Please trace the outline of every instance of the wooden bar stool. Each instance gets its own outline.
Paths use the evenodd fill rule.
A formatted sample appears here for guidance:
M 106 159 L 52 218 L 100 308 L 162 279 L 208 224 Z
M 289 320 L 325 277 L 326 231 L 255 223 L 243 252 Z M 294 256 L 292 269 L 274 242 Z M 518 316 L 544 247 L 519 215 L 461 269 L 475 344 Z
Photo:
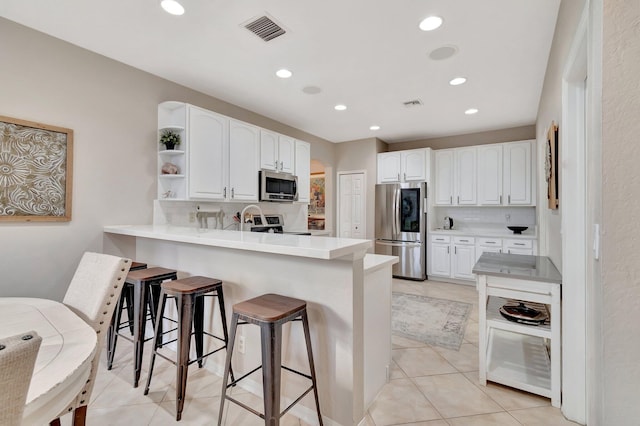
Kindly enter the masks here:
M 107 369 L 111 371 L 115 350 L 115 343 L 114 339 L 118 332 L 127 326 L 130 331 L 130 335 L 133 336 L 134 313 L 133 304 L 133 287 L 125 282 L 120 297 L 118 301 L 108 329 L 107 342 Z M 129 272 L 147 268 L 147 263 L 132 261 Z M 121 322 L 121 316 L 124 309 L 126 308 L 128 320 L 125 322 Z
M 228 335 L 222 281 L 216 279 L 200 276 L 194 276 L 174 281 L 162 283 L 160 297 L 156 315 L 154 348 L 150 364 L 149 372 L 144 394 L 148 395 L 156 354 L 176 365 L 177 369 L 176 396 L 176 420 L 179 421 L 184 407 L 188 369 L 189 365 L 197 361 L 200 369 L 204 358 L 226 348 L 228 344 Z M 204 296 L 217 297 L 219 306 L 223 333 L 223 338 L 204 331 Z M 167 296 L 175 298 L 178 314 L 177 322 L 164 317 Z M 177 340 L 177 357 L 175 361 L 158 352 L 157 348 Z M 224 342 L 224 345 L 203 355 L 204 341 L 204 334 L 211 337 Z M 163 333 L 160 328 L 163 318 L 177 323 L 177 328 Z M 196 359 L 190 360 L 190 350 L 192 327 L 194 331 L 196 350 Z M 163 335 L 178 330 L 177 339 L 163 342 Z M 232 380 L 234 374 L 231 370 Z
M 246 409 L 265 420 L 265 426 L 278 426 L 283 415 L 313 389 L 319 422 L 320 426 L 323 425 L 318 398 L 316 378 L 305 301 L 275 294 L 266 294 L 234 305 L 231 325 L 229 346 L 227 352 L 218 422 L 218 426 L 222 423 L 224 403 L 228 400 Z M 230 385 L 228 379 L 237 325 L 254 324 L 260 327 L 261 337 L 262 365 L 258 367 L 236 380 L 232 376 Z M 294 370 L 281 364 L 282 340 L 282 326 L 285 322 L 302 320 L 310 371 L 310 375 Z M 261 368 L 263 369 L 263 384 L 264 414 L 260 413 L 241 402 L 227 395 L 227 389 Z M 281 368 L 311 380 L 311 386 L 284 410 L 280 413 L 280 398 Z
M 134 387 L 138 387 L 139 380 L 141 372 L 144 344 L 148 340 L 144 338 L 146 329 L 147 313 L 150 312 L 151 319 L 154 326 L 158 323 L 155 320 L 155 314 L 160 292 L 159 291 L 159 284 L 167 280 L 177 280 L 177 271 L 170 269 L 159 267 L 154 267 L 150 268 L 136 270 L 128 273 L 126 280 L 126 284 L 132 287 L 133 299 L 133 337 L 131 338 L 114 330 L 113 338 L 108 349 L 108 354 L 111 358 L 107 364 L 111 364 L 115 350 L 118 336 L 134 343 Z M 149 311 L 146 310 L 149 305 Z

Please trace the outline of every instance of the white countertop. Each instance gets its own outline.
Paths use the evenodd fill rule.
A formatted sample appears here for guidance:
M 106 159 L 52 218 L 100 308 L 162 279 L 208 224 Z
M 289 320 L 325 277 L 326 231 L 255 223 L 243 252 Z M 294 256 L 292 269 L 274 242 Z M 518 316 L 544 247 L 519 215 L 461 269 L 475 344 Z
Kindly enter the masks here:
M 388 266 L 390 266 L 399 262 L 399 257 L 395 256 L 382 255 L 367 253 L 364 258 L 364 268 L 365 274 L 367 274 Z
M 535 230 L 529 229 L 520 234 L 515 234 L 511 231 L 507 229 L 482 229 L 478 228 L 445 230 L 436 228 L 437 229 L 428 231 L 429 234 L 440 235 L 459 235 L 479 237 L 509 238 L 518 239 L 536 239 Z
M 207 230 L 199 231 L 193 227 L 186 227 L 167 225 L 117 225 L 104 227 L 104 232 L 107 233 L 195 244 L 268 253 L 320 259 L 335 259 L 361 251 L 365 251 L 372 246 L 371 240 L 315 236 L 305 236 L 286 234 L 277 234 L 220 230 Z

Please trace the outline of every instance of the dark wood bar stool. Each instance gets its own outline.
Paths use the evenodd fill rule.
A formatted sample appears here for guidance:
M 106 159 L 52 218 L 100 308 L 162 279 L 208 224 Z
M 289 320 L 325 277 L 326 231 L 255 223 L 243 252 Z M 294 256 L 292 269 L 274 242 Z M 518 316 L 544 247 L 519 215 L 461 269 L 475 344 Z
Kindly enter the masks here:
M 134 343 L 134 387 L 138 387 L 141 372 L 144 344 L 149 339 L 145 339 L 147 315 L 149 311 L 153 326 L 156 326 L 155 315 L 160 293 L 159 286 L 163 281 L 170 280 L 177 280 L 177 271 L 170 269 L 159 267 L 154 267 L 150 268 L 136 270 L 128 273 L 126 280 L 126 285 L 130 287 L 133 297 L 132 305 L 133 307 L 133 336 L 129 337 L 121 333 L 117 330 L 114 330 L 113 337 L 108 343 L 108 367 L 112 363 L 118 336 Z M 121 310 L 119 308 L 117 321 L 120 321 Z
M 227 352 L 218 422 L 218 426 L 222 423 L 224 403 L 228 400 L 246 409 L 265 420 L 265 426 L 279 426 L 281 417 L 300 400 L 313 389 L 319 422 L 323 426 L 318 397 L 317 386 L 305 301 L 275 294 L 266 294 L 234 305 L 231 325 L 229 346 Z M 260 326 L 261 338 L 262 365 L 258 367 L 236 380 L 232 376 L 230 385 L 228 379 L 231 366 L 231 361 L 237 326 L 245 324 L 252 324 Z M 294 370 L 281 364 L 282 340 L 282 326 L 285 322 L 302 320 L 310 371 L 310 375 Z M 264 414 L 257 411 L 228 395 L 226 390 L 256 371 L 262 368 L 263 384 Z M 311 380 L 311 386 L 284 410 L 280 412 L 280 398 L 281 368 Z
M 122 289 L 121 295 L 118 301 L 108 329 L 107 342 L 107 369 L 111 371 L 115 350 L 115 343 L 114 339 L 117 333 L 124 328 L 128 327 L 130 331 L 130 335 L 133 336 L 134 313 L 133 304 L 133 289 L 132 285 L 125 283 Z M 147 268 L 147 263 L 132 261 L 129 272 Z M 121 322 L 122 311 L 126 309 L 128 318 L 126 322 Z
M 188 369 L 189 365 L 197 361 L 200 369 L 204 358 L 226 348 L 228 344 L 228 333 L 222 284 L 221 280 L 200 276 L 194 276 L 174 281 L 162 283 L 158 307 L 156 315 L 154 349 L 151 359 L 147 383 L 143 394 L 148 395 L 156 354 L 176 365 L 177 369 L 176 396 L 176 420 L 180 420 L 184 406 Z M 223 338 L 204 331 L 204 300 L 206 296 L 217 297 L 219 306 L 223 333 Z M 174 297 L 178 311 L 178 318 L 176 322 L 163 316 L 167 297 Z M 177 340 L 177 357 L 175 361 L 158 352 L 157 348 Z M 203 355 L 204 343 L 204 335 L 220 340 L 225 344 Z M 163 318 L 177 323 L 177 328 L 163 333 L 160 328 Z M 194 331 L 196 350 L 196 358 L 190 361 L 190 350 L 192 327 Z M 177 339 L 163 342 L 163 335 L 177 330 L 178 334 Z

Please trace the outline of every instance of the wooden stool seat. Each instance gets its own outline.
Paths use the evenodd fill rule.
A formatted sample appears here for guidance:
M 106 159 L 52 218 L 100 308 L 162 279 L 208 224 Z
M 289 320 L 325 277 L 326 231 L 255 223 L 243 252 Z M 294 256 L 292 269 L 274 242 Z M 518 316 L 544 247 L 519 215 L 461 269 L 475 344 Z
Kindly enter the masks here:
M 275 294 L 266 294 L 233 305 L 233 312 L 253 319 L 258 321 L 267 322 L 275 322 L 296 314 L 306 308 L 306 301 Z
M 199 368 L 203 366 L 202 361 L 206 357 L 228 347 L 228 333 L 224 301 L 222 281 L 217 279 L 200 276 L 194 276 L 178 280 L 163 282 L 156 314 L 154 349 L 151 358 L 149 372 L 144 394 L 148 394 L 155 362 L 156 354 L 176 365 L 177 369 L 176 388 L 176 420 L 180 420 L 184 406 L 189 365 L 194 362 L 198 362 Z M 204 298 L 207 296 L 217 297 L 222 325 L 223 337 L 204 331 Z M 162 341 L 163 335 L 160 326 L 164 319 L 177 323 L 176 329 L 170 331 L 177 331 L 177 355 L 175 360 L 169 358 L 156 350 L 167 342 Z M 177 321 L 163 316 L 168 295 L 174 297 L 178 313 Z M 205 335 L 223 342 L 223 345 L 205 354 L 204 349 L 204 339 Z M 190 361 L 190 348 L 192 333 L 195 337 L 196 359 Z
M 177 294 L 191 294 L 195 293 L 202 294 L 214 291 L 218 287 L 222 285 L 222 281 L 221 280 L 200 276 L 195 276 L 168 282 L 162 284 L 162 289 L 168 294 L 174 295 Z
M 146 281 L 161 281 L 169 279 L 178 273 L 176 270 L 159 267 L 153 267 L 151 268 L 142 269 L 131 271 L 129 272 L 126 279 L 126 283 L 132 283 Z
M 133 271 L 141 269 L 146 269 L 148 264 L 141 262 L 132 261 L 131 267 L 129 271 Z
M 177 270 L 160 267 L 153 267 L 134 270 L 130 270 L 126 278 L 123 292 L 131 294 L 127 309 L 132 306 L 133 310 L 132 320 L 133 324 L 133 334 L 131 338 L 121 334 L 116 330 L 111 334 L 108 343 L 108 351 L 107 368 L 111 369 L 115 352 L 118 336 L 134 343 L 134 387 L 138 387 L 139 380 L 141 375 L 147 316 L 148 311 L 154 328 L 159 323 L 155 315 L 160 295 L 160 283 L 167 280 L 177 280 Z M 116 308 L 115 317 L 115 323 L 119 325 L 123 306 L 123 298 L 121 297 Z
M 227 400 L 246 409 L 264 420 L 266 426 L 278 426 L 282 416 L 308 393 L 312 390 L 314 395 L 319 425 L 323 425 L 318 396 L 316 376 L 311 344 L 306 301 L 276 294 L 267 294 L 234 304 L 227 352 L 218 419 L 218 426 L 222 424 L 224 404 Z M 237 327 L 246 324 L 252 324 L 260 326 L 262 364 L 236 380 L 231 374 L 231 383 L 228 382 Z M 310 373 L 306 374 L 288 367 L 281 364 L 282 358 L 282 325 L 291 321 L 301 321 L 305 339 Z M 262 370 L 263 400 L 264 413 L 259 412 L 232 396 L 227 394 L 227 389 L 261 368 Z M 311 380 L 311 386 L 282 411 L 280 403 L 281 371 L 283 369 Z

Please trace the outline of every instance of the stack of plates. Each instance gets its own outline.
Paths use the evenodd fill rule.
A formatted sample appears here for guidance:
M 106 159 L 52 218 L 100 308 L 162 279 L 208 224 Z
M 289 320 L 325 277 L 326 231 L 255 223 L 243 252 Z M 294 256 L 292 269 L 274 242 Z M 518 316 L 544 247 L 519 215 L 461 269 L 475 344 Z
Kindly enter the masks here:
M 501 315 L 508 320 L 524 324 L 533 325 L 540 325 L 545 323 L 549 318 L 548 311 L 545 305 L 531 302 L 527 302 L 516 300 L 510 300 L 499 309 Z

